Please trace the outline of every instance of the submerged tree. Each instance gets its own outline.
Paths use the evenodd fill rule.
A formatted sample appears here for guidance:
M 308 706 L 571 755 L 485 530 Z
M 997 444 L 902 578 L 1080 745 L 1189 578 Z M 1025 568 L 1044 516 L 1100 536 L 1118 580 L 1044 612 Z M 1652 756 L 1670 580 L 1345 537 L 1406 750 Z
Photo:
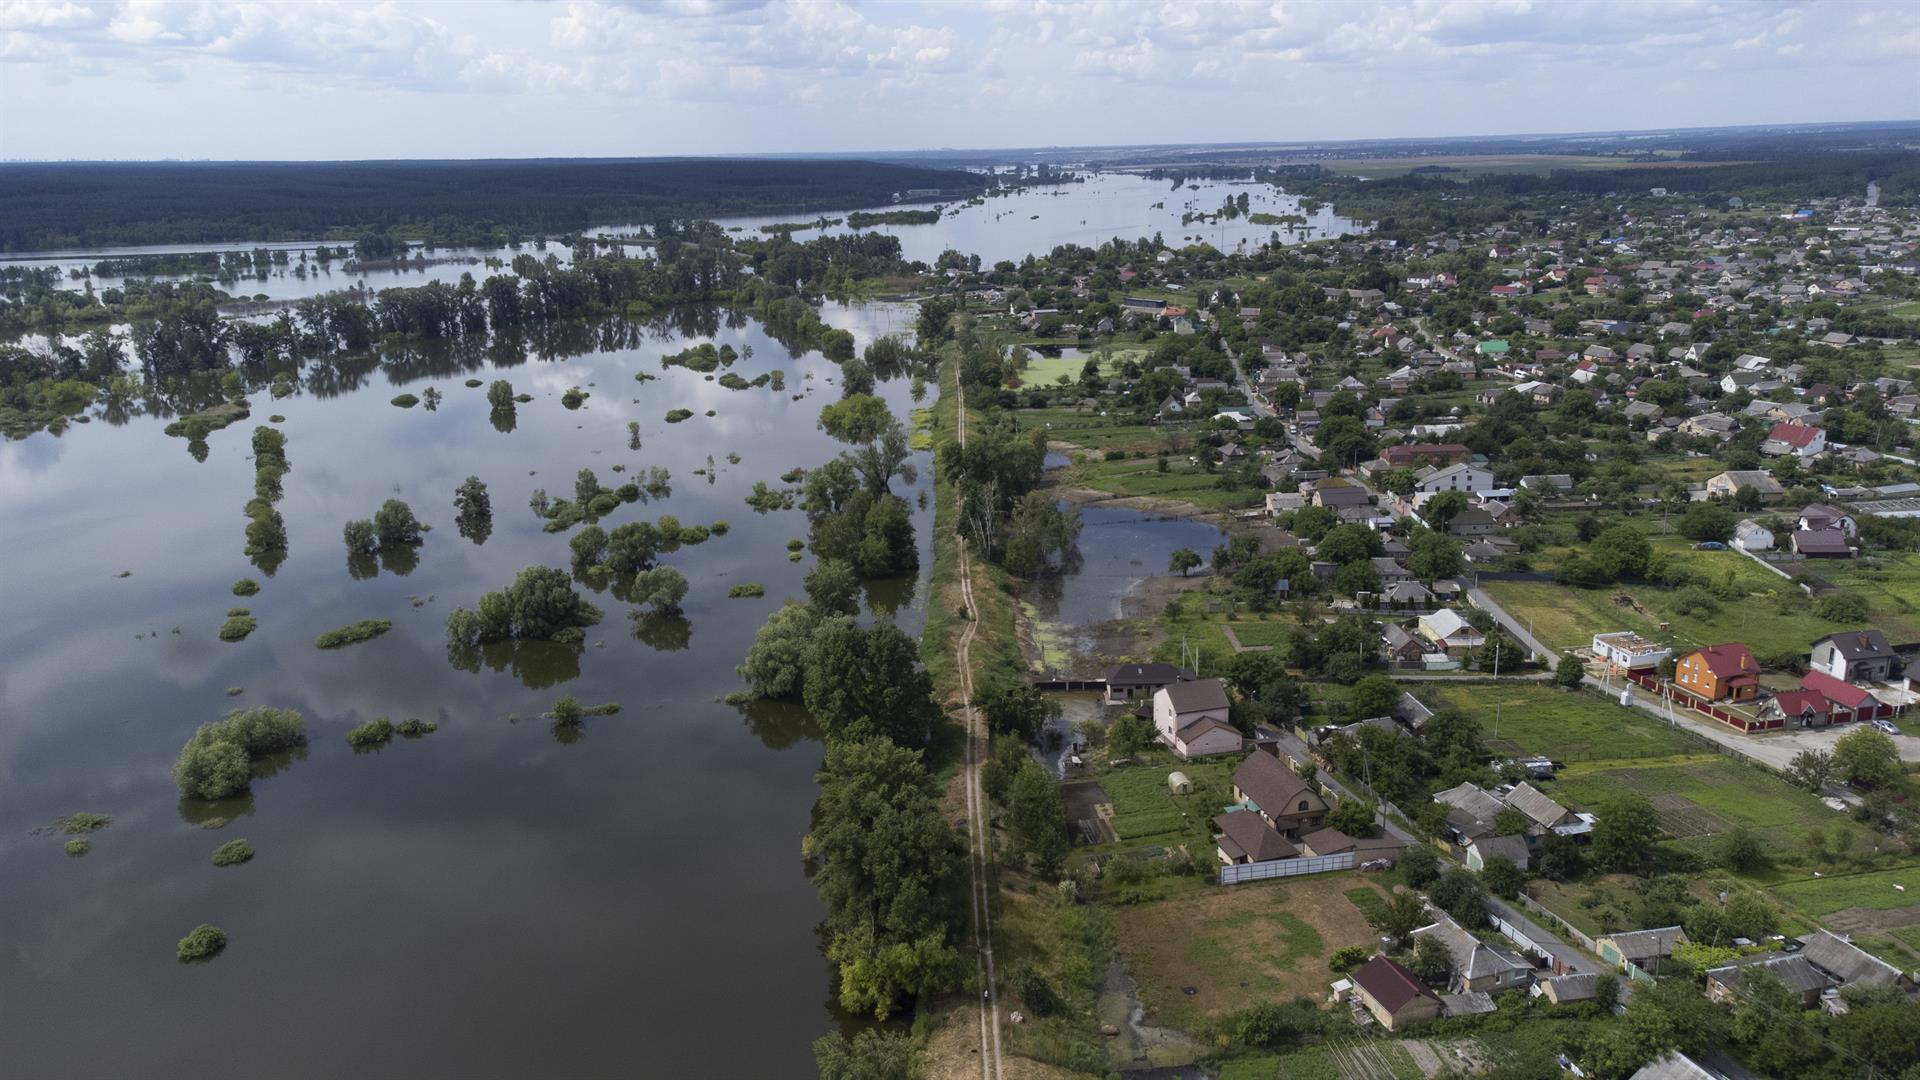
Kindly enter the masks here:
M 490 496 L 486 486 L 478 477 L 470 475 L 456 490 L 454 501 L 457 513 L 456 522 L 459 533 L 477 544 L 483 544 L 490 535 L 492 529 Z

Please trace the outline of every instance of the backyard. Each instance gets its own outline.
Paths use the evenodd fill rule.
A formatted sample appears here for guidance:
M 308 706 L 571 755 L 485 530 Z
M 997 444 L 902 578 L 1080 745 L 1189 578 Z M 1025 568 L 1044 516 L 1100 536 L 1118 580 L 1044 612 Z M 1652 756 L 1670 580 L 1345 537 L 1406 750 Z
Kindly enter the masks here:
M 1118 940 L 1151 1024 L 1168 1024 L 1190 1030 L 1200 1018 L 1238 1011 L 1258 1002 L 1280 1002 L 1299 996 L 1322 999 L 1333 977 L 1326 960 L 1332 951 L 1346 945 L 1369 945 L 1375 938 L 1361 911 L 1346 894 L 1350 890 L 1375 888 L 1360 874 L 1348 872 L 1297 878 L 1282 882 L 1211 888 L 1149 903 L 1115 909 L 1113 917 Z

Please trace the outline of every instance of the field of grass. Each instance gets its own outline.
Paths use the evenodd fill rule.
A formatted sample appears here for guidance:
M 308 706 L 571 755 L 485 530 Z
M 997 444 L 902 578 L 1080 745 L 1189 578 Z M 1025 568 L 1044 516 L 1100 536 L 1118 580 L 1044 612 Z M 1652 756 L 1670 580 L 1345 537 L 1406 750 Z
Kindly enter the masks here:
M 1846 818 L 1822 804 L 1816 797 L 1757 766 L 1746 765 L 1720 755 L 1702 753 L 1627 764 L 1600 762 L 1570 764 L 1546 790 L 1557 798 L 1595 809 L 1621 790 L 1634 791 L 1655 801 L 1664 826 L 1687 846 L 1697 846 L 1736 826 L 1747 828 L 1776 850 L 1775 858 L 1798 857 L 1808 831 L 1843 824 Z
M 1292 638 L 1288 622 L 1275 619 L 1262 621 L 1232 621 L 1228 623 L 1235 635 L 1243 646 L 1255 646 L 1286 647 Z
M 1879 910 L 1920 906 L 1920 865 L 1851 875 L 1828 876 L 1788 882 L 1775 887 L 1773 891 L 1781 900 L 1811 914 L 1823 916 L 1851 908 Z M 1905 890 L 1895 889 L 1896 885 L 1903 886 Z
M 1148 497 L 1175 500 L 1208 509 L 1233 509 L 1257 505 L 1263 497 L 1259 491 L 1245 487 L 1230 491 L 1219 487 L 1219 474 L 1207 472 L 1183 461 L 1164 472 L 1158 471 L 1156 458 L 1113 461 L 1087 461 L 1068 470 L 1065 482 L 1129 497 Z
M 1222 663 L 1234 653 L 1220 628 L 1224 619 L 1223 612 L 1207 611 L 1209 598 L 1204 592 L 1192 591 L 1181 594 L 1159 617 L 1165 637 L 1155 651 L 1153 660 L 1170 663 L 1182 663 L 1182 644 L 1198 648 L 1202 657 L 1200 675 L 1205 676 L 1217 674 Z
M 1051 439 L 1076 444 L 1096 453 L 1110 449 L 1149 452 L 1156 451 L 1164 445 L 1167 433 L 1185 430 L 1177 426 L 1165 427 L 1135 423 L 1130 416 L 1117 413 L 1106 415 L 1093 411 L 1070 408 L 1024 409 L 1014 414 L 1023 429 L 1046 428 Z
M 1372 943 L 1373 934 L 1360 910 L 1344 895 L 1348 889 L 1373 887 L 1358 873 L 1338 873 L 1267 883 L 1208 889 L 1160 901 L 1120 908 L 1113 915 L 1117 938 L 1148 1014 L 1146 1022 L 1190 1029 L 1199 1018 L 1236 1011 L 1256 1003 L 1286 1001 L 1296 996 L 1323 997 L 1332 976 L 1325 959 L 1333 950 L 1348 945 Z
M 1436 689 L 1434 705 L 1464 711 L 1479 721 L 1483 735 L 1492 745 L 1510 744 L 1514 751 L 1544 755 L 1559 761 L 1664 757 L 1697 752 L 1698 744 L 1638 710 L 1623 708 L 1595 691 L 1569 692 L 1543 684 L 1512 684 L 1443 686 Z
M 1056 386 L 1060 375 L 1065 374 L 1071 382 L 1078 383 L 1089 355 L 1065 355 L 1058 357 L 1048 357 L 1031 353 L 1025 367 L 1020 374 L 1021 384 L 1029 386 Z M 1117 373 L 1119 366 L 1130 357 L 1138 358 L 1145 355 L 1144 349 L 1116 350 L 1099 368 L 1103 376 L 1111 377 Z

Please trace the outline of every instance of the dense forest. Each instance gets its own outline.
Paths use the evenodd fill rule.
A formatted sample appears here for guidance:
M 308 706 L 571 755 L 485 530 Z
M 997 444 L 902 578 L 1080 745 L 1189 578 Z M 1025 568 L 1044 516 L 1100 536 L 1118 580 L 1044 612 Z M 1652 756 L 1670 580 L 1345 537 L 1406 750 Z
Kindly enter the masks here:
M 552 159 L 519 161 L 0 163 L 0 251 L 14 252 L 66 247 L 326 238 L 390 229 L 412 238 L 465 243 L 501 243 L 520 236 L 562 233 L 597 224 L 653 221 L 660 217 L 842 209 L 888 203 L 899 193 L 937 191 L 944 199 L 967 198 L 984 190 L 990 181 L 981 174 L 858 161 Z

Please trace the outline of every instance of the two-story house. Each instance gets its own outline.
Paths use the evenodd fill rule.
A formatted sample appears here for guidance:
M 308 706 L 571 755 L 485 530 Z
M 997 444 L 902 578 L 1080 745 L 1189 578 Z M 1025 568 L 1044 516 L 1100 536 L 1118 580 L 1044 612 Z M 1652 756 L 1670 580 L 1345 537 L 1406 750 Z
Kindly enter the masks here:
M 1849 683 L 1885 681 L 1905 666 L 1880 630 L 1874 629 L 1829 634 L 1813 643 L 1809 663 L 1810 668 Z
M 1738 643 L 1724 643 L 1697 650 L 1681 658 L 1675 666 L 1674 684 L 1705 701 L 1748 701 L 1757 697 L 1760 668 L 1747 647 Z
M 1283 836 L 1293 838 L 1320 828 L 1330 808 L 1325 800 L 1313 787 L 1273 754 L 1258 752 L 1249 755 L 1236 770 L 1233 777 L 1233 795 L 1236 800 L 1248 804 L 1270 826 Z

